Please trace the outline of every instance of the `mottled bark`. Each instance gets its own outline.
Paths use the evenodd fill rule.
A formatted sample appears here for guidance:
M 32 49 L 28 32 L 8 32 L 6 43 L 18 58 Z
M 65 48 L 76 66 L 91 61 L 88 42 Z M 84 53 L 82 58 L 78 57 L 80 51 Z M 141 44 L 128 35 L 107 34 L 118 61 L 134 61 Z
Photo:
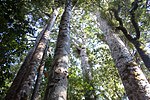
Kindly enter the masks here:
M 135 62 L 130 54 L 128 50 L 125 46 L 123 42 L 121 40 L 115 33 L 115 32 L 112 28 L 112 27 L 108 25 L 107 21 L 101 18 L 99 13 L 98 15 L 97 13 L 97 17 L 100 25 L 100 29 L 104 32 L 105 38 L 106 41 L 110 48 L 112 57 L 113 57 L 115 63 L 121 78 L 127 95 L 130 100 L 150 100 L 150 85 L 147 80 L 140 68 Z
M 94 88 L 93 84 L 92 83 L 92 75 L 91 70 L 92 72 L 90 65 L 88 63 L 88 57 L 86 52 L 86 48 L 85 45 L 82 45 L 81 50 L 80 48 L 81 52 L 80 50 L 81 64 L 82 72 L 83 76 L 83 80 L 89 84 L 90 86 Z M 87 92 L 83 95 L 85 96 L 85 100 L 95 100 L 96 98 L 95 97 L 94 90 L 84 90 Z
M 83 32 L 82 41 L 82 42 L 77 41 L 79 40 L 73 39 L 74 40 L 74 44 L 75 44 L 77 49 L 79 52 L 79 53 L 81 60 L 81 66 L 83 78 L 84 82 L 87 82 L 92 88 L 93 86 L 93 90 L 86 90 L 85 88 L 84 92 L 85 91 L 84 97 L 85 95 L 85 100 L 96 100 L 95 92 L 94 87 L 92 83 L 93 78 L 92 75 L 92 71 L 91 67 L 88 62 L 88 56 L 86 50 L 86 38 L 84 37 L 86 37 L 84 33 Z M 78 46 L 81 45 L 81 47 Z
M 122 31 L 126 38 L 133 44 L 137 51 L 139 55 L 144 63 L 144 64 L 150 72 L 150 55 L 147 53 L 146 52 L 142 47 L 142 43 L 140 43 L 139 39 L 136 39 L 132 38 L 132 36 L 128 34 L 127 30 L 125 29 L 127 28 L 121 27 L 117 27 L 118 29 Z
M 6 95 L 5 100 L 10 100 L 10 98 L 14 98 L 15 95 L 19 86 L 21 83 L 21 78 L 22 80 L 26 71 L 26 68 L 29 63 L 29 61 L 30 61 L 33 54 L 33 49 L 31 49 L 28 53 L 25 59 L 18 72 L 14 80 L 13 81 L 13 82 Z
M 67 0 L 66 2 L 66 6 L 60 22 L 60 27 L 58 36 L 57 41 L 56 48 L 55 52 L 54 59 L 50 76 L 49 75 L 49 79 L 47 87 L 45 94 L 44 100 L 66 100 L 67 94 L 67 84 L 68 68 L 68 60 L 69 62 L 68 56 L 70 52 L 70 34 L 69 36 L 70 30 L 70 24 L 71 8 L 71 0 Z
M 119 23 L 119 26 L 117 27 L 116 28 L 122 31 L 126 38 L 134 45 L 137 50 L 137 51 L 139 54 L 144 63 L 144 64 L 148 69 L 150 72 L 150 55 L 146 53 L 146 51 L 141 48 L 142 44 L 143 43 L 139 43 L 141 42 L 139 41 L 141 33 L 138 25 L 138 22 L 136 22 L 135 14 L 135 10 L 137 10 L 138 6 L 138 2 L 139 2 L 138 0 L 134 0 L 133 4 L 132 2 L 132 7 L 129 12 L 130 12 L 131 18 L 132 19 L 130 19 L 133 26 L 135 30 L 136 36 L 134 37 L 131 36 L 133 35 L 128 34 L 128 30 L 124 27 L 122 18 L 119 16 L 119 11 L 115 9 L 111 10 L 114 12 L 114 15 L 116 19 Z
M 33 92 L 31 98 L 31 100 L 36 100 L 36 98 L 37 98 L 39 94 L 38 95 L 40 84 L 41 84 L 43 72 L 44 68 L 44 64 L 41 64 L 39 69 L 38 70 L 37 78 L 35 84 Z
M 5 98 L 7 100 L 26 100 L 31 92 L 32 87 L 34 82 L 34 80 L 37 70 L 37 68 L 40 64 L 43 57 L 44 51 L 46 47 L 49 37 L 49 34 L 55 21 L 56 17 L 58 13 L 57 10 L 55 10 L 51 17 L 49 22 L 48 24 L 40 34 L 40 35 L 37 39 L 36 43 L 34 47 L 31 51 L 26 58 L 26 59 L 20 69 L 16 77 L 13 82 L 13 83 L 8 92 Z
M 38 98 L 40 94 L 38 93 L 39 91 L 40 86 L 42 79 L 43 72 L 46 58 L 47 54 L 48 46 L 47 46 L 44 53 L 42 61 L 39 67 L 38 68 L 37 78 L 35 84 L 34 88 L 32 93 L 31 100 L 38 100 Z

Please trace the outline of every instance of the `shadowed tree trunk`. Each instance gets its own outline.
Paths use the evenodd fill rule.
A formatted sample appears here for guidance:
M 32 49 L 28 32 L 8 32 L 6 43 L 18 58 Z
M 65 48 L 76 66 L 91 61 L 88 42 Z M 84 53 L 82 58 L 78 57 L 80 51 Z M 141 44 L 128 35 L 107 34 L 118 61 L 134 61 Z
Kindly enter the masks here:
M 44 68 L 44 64 L 46 63 L 42 63 L 39 67 L 40 67 L 38 70 L 37 78 L 35 84 L 34 89 L 32 93 L 31 100 L 39 100 L 36 98 L 38 98 L 40 94 L 38 93 L 39 91 L 40 86 L 42 79 L 43 72 Z
M 38 98 L 40 94 L 38 93 L 39 91 L 40 86 L 42 79 L 43 72 L 46 58 L 47 56 L 48 44 L 44 52 L 43 58 L 40 65 L 37 70 L 38 70 L 37 77 L 34 88 L 32 93 L 31 100 L 38 100 Z
M 5 98 L 5 100 L 27 100 L 28 96 L 30 95 L 31 91 L 35 78 L 35 77 L 37 70 L 37 66 L 38 68 L 42 60 L 44 53 L 49 37 L 50 32 L 55 21 L 56 17 L 58 13 L 55 9 L 49 21 L 48 25 L 46 25 L 46 26 L 40 34 L 36 41 L 36 42 L 33 49 L 31 49 L 31 50 L 28 54 L 20 69 L 11 86 Z
M 127 95 L 130 100 L 150 100 L 150 85 L 147 80 L 143 73 L 139 67 L 135 62 L 130 54 L 128 50 L 125 46 L 123 42 L 121 40 L 115 33 L 115 32 L 110 25 L 108 25 L 107 21 L 103 19 L 100 15 L 100 14 L 97 13 L 98 23 L 99 21 L 100 28 L 103 32 L 105 36 L 105 39 L 110 48 L 112 57 L 113 57 L 115 63 L 121 78 Z
M 66 100 L 67 94 L 67 84 L 68 68 L 68 64 L 69 60 L 68 56 L 70 52 L 70 34 L 69 36 L 70 30 L 70 24 L 71 8 L 71 0 L 67 0 L 66 3 L 65 9 L 60 22 L 59 34 L 58 35 L 56 47 L 53 63 L 52 68 L 50 69 L 52 69 L 50 74 L 48 83 L 47 88 L 45 94 L 44 100 Z
M 146 53 L 146 51 L 142 49 L 144 48 L 141 48 L 142 46 L 139 40 L 135 40 L 131 42 L 135 47 L 140 56 L 144 63 L 144 64 L 148 69 L 150 72 L 150 55 Z

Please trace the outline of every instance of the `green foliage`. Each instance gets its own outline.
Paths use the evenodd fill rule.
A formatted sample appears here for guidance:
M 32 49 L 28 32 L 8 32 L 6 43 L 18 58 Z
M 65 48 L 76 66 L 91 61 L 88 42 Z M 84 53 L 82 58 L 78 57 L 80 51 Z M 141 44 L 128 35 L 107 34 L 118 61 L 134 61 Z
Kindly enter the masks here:
M 25 19 L 25 14 L 23 6 L 24 6 L 24 1 L 19 2 L 16 0 L 9 0 L 5 1 L 1 1 L 0 6 L 0 19 L 1 23 L 0 28 L 0 64 L 0 87 L 6 87 L 7 89 L 7 81 L 4 80 L 8 80 L 12 78 L 12 74 L 10 70 L 10 66 L 14 63 L 16 62 L 16 60 L 15 56 L 21 56 L 21 55 L 24 51 L 28 49 L 28 46 L 26 45 L 27 41 L 26 40 L 26 36 L 24 36 L 28 33 L 30 33 L 32 34 L 34 30 L 31 29 L 33 28 L 29 25 L 29 21 Z M 2 94 L 2 90 L 0 93 Z
M 35 29 L 36 28 L 44 24 L 45 23 L 45 19 L 42 11 L 43 8 L 44 10 L 43 11 L 49 11 L 48 7 L 50 8 L 49 4 L 46 0 L 45 2 L 41 1 L 41 0 L 36 3 L 34 1 L 26 0 L 20 0 L 22 1 L 14 0 L 1 0 L 0 3 L 0 46 L 0 87 L 4 88 L 0 91 L 1 96 L 2 95 L 4 95 L 8 87 L 7 84 L 7 80 L 13 80 L 11 79 L 15 76 L 14 75 L 11 71 L 11 67 L 15 65 L 16 65 L 18 59 L 20 60 L 23 54 L 27 52 L 30 47 L 28 37 L 28 34 L 31 38 L 36 36 Z M 40 21 L 41 17 L 43 18 L 42 21 Z M 37 21 L 38 21 L 40 25 L 36 25 L 38 24 Z
M 72 66 L 69 70 L 69 79 L 68 94 L 68 100 L 82 100 L 82 99 L 84 95 L 84 90 L 85 86 L 83 85 L 85 85 L 81 76 L 81 72 L 79 68 L 76 67 L 78 66 Z
M 124 89 L 110 54 L 110 50 L 104 41 L 104 34 L 102 34 L 97 23 L 96 16 L 94 15 L 97 11 L 101 12 L 103 18 L 107 20 L 111 26 L 115 27 L 119 25 L 118 24 L 113 15 L 112 9 L 118 9 L 118 5 L 122 6 L 119 15 L 123 20 L 126 27 L 134 37 L 135 33 L 132 24 L 131 26 L 129 11 L 131 7 L 132 0 L 125 0 L 127 1 L 118 0 L 73 0 L 73 4 L 75 6 L 72 12 L 71 27 L 71 36 L 81 42 L 83 34 L 86 34 L 86 48 L 90 65 L 92 69 L 92 73 L 93 79 L 91 82 L 94 86 L 94 87 L 83 79 L 81 67 L 81 63 L 75 47 L 74 43 L 71 43 L 70 65 L 69 72 L 68 96 L 68 100 L 84 100 L 84 95 L 89 91 L 96 91 L 95 94 L 100 100 L 121 100 L 124 96 Z M 20 63 L 24 57 L 24 53 L 26 53 L 31 46 L 29 44 L 29 39 L 27 35 L 31 35 L 30 38 L 37 35 L 36 29 L 42 28 L 47 22 L 48 16 L 46 15 L 52 12 L 53 8 L 58 7 L 63 7 L 66 0 L 23 0 L 19 1 L 15 0 L 1 0 L 0 9 L 0 63 L 0 100 L 4 97 L 12 81 L 15 76 L 18 69 L 19 69 Z M 48 58 L 46 59 L 44 73 L 41 86 L 39 93 L 42 99 L 44 96 L 46 84 L 48 80 L 45 74 L 46 73 L 50 73 L 51 67 L 53 60 L 54 51 L 56 43 L 56 40 L 59 28 L 59 22 L 61 18 L 60 14 L 50 36 L 50 41 L 49 45 L 50 49 Z M 150 26 L 150 17 L 145 6 L 146 0 L 142 0 L 144 1 L 139 4 L 139 8 L 136 12 L 136 19 L 139 23 L 140 28 L 141 32 L 141 36 L 140 41 L 145 45 L 149 40 L 150 34 L 148 33 Z M 120 37 L 125 41 L 129 48 L 135 49 L 132 44 L 130 44 L 120 33 Z M 146 69 L 142 68 L 148 77 L 149 77 L 149 73 Z M 62 8 L 60 12 L 64 12 Z M 82 44 L 77 44 L 80 46 Z
M 84 81 L 83 82 L 82 74 L 80 66 L 78 62 L 78 60 L 71 59 L 72 65 L 69 69 L 69 82 L 68 95 L 68 99 L 71 100 L 84 100 L 84 94 L 88 91 L 92 90 L 96 91 L 96 93 L 95 95 L 100 99 L 119 100 L 123 97 L 124 91 L 124 89 L 120 79 L 117 71 L 114 65 L 112 58 L 110 57 L 110 53 L 107 45 L 103 44 L 99 47 L 100 48 L 94 49 L 94 51 L 88 54 L 90 66 L 92 67 L 92 72 L 93 80 L 90 82 L 92 83 L 94 87 L 93 87 L 88 83 Z M 75 67 L 74 65 L 75 63 Z
M 108 47 L 103 40 L 104 36 L 103 35 L 99 29 L 97 24 L 96 23 L 96 19 L 94 18 L 95 16 L 91 13 L 87 11 L 81 10 L 75 10 L 76 14 L 75 12 L 74 18 L 72 18 L 72 23 L 73 27 L 71 31 L 72 31 L 72 37 L 76 39 L 81 43 L 83 34 L 87 34 L 86 35 L 85 41 L 87 42 L 86 47 L 88 57 L 90 66 L 92 69 L 92 74 L 93 80 L 89 82 L 88 82 L 85 80 L 83 80 L 83 77 L 87 77 L 82 75 L 81 64 L 81 60 L 80 62 L 79 56 L 75 56 L 77 55 L 76 48 L 72 48 L 71 57 L 71 66 L 69 70 L 69 79 L 68 98 L 70 100 L 85 100 L 85 98 L 84 97 L 87 92 L 92 91 L 94 92 L 95 90 L 95 95 L 97 98 L 105 100 L 105 99 L 112 100 L 120 100 L 124 95 L 124 89 L 112 59 L 110 55 L 110 52 Z M 78 44 L 79 46 L 82 44 Z M 75 45 L 73 44 L 72 44 L 73 46 Z

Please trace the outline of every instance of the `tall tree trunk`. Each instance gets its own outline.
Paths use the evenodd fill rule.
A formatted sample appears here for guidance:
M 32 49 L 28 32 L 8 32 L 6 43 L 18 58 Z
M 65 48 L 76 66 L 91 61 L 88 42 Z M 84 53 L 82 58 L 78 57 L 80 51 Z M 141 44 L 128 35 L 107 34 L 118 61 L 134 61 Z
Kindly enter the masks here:
M 86 37 L 85 39 L 86 35 L 86 34 L 83 33 L 83 35 L 81 39 L 82 39 L 82 42 L 80 42 L 78 41 L 73 38 L 74 42 L 74 44 L 75 44 L 77 49 L 79 52 L 79 53 L 81 60 L 81 66 L 83 78 L 84 82 L 88 82 L 86 83 L 89 84 L 92 88 L 93 86 L 93 90 L 89 90 L 87 89 L 83 90 L 85 91 L 84 97 L 85 95 L 85 100 L 96 100 L 95 92 L 94 87 L 92 83 L 93 78 L 92 75 L 92 71 L 91 67 L 88 62 L 88 56 L 86 50 Z M 81 46 L 82 47 L 79 46 L 80 44 Z
M 112 28 L 107 22 L 106 20 L 102 19 L 102 18 L 99 13 L 97 16 L 100 26 L 100 28 L 104 33 L 106 41 L 110 48 L 111 52 L 111 54 L 114 60 L 119 73 L 126 91 L 127 95 L 130 100 L 150 100 L 150 85 L 147 80 L 143 73 L 139 67 L 135 62 L 130 54 L 128 50 L 125 46 L 123 42 L 121 40 L 115 33 L 115 32 Z
M 44 68 L 44 64 L 46 63 L 42 63 L 39 67 L 40 67 L 38 70 L 37 78 L 35 84 L 34 89 L 32 93 L 31 100 L 39 100 L 37 99 L 39 95 L 40 94 L 38 94 L 40 86 L 42 79 L 43 72 Z
M 46 58 L 47 56 L 47 54 L 48 44 L 44 52 L 43 58 L 39 67 L 38 68 L 37 78 L 35 84 L 34 88 L 32 93 L 31 100 L 38 100 L 39 94 L 39 92 L 38 94 L 39 90 L 42 79 L 43 72 Z
M 130 20 L 135 30 L 136 36 L 134 37 L 131 36 L 133 35 L 128 34 L 128 30 L 124 27 L 122 18 L 119 16 L 119 11 L 114 9 L 113 8 L 114 15 L 116 19 L 119 23 L 119 26 L 117 27 L 116 28 L 122 31 L 126 38 L 134 45 L 137 50 L 137 51 L 139 54 L 144 63 L 144 64 L 148 69 L 150 72 L 150 55 L 146 53 L 146 51 L 141 48 L 142 44 L 143 43 L 139 43 L 141 42 L 139 41 L 141 33 L 139 27 L 138 22 L 136 22 L 135 11 L 137 10 L 138 6 L 138 0 L 134 0 L 132 7 L 129 12 L 130 12 L 131 19 Z
M 44 100 L 66 100 L 67 94 L 67 84 L 68 68 L 68 64 L 69 60 L 68 56 L 70 52 L 70 34 L 69 36 L 70 28 L 70 24 L 71 8 L 71 0 L 67 0 L 65 10 L 62 16 L 60 23 L 60 27 L 58 36 L 57 41 L 56 48 L 55 52 L 54 59 L 50 76 L 49 75 L 49 80 L 45 94 Z
M 92 79 L 92 72 L 91 74 L 92 71 L 90 66 L 88 62 L 88 56 L 87 56 L 85 44 L 83 44 L 80 50 L 81 64 L 82 72 L 83 76 L 83 80 L 89 84 L 90 86 L 94 88 L 94 87 L 91 81 L 92 81 L 93 77 Z M 95 96 L 94 92 L 95 94 L 94 90 L 95 89 L 91 90 L 84 90 L 87 92 L 83 95 L 85 96 L 85 100 L 96 100 Z
M 25 60 L 20 69 L 11 86 L 5 98 L 5 100 L 26 100 L 29 95 L 31 92 L 31 91 L 34 81 L 35 76 L 37 71 L 36 70 L 37 68 L 40 64 L 43 57 L 44 51 L 46 47 L 48 40 L 49 35 L 56 18 L 57 14 L 58 14 L 57 10 L 55 10 L 52 15 L 48 24 L 43 30 L 40 34 L 40 36 L 38 37 L 34 47 L 28 54 L 28 55 Z

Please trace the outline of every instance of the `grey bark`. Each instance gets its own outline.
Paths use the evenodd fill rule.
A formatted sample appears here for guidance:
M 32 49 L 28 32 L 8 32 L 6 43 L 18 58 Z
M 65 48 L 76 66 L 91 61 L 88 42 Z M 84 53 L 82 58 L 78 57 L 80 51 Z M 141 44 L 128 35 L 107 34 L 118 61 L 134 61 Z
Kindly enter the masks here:
M 128 34 L 128 32 L 126 28 L 124 27 L 122 19 L 119 15 L 119 11 L 118 11 L 114 9 L 113 8 L 114 15 L 116 19 L 119 23 L 119 26 L 115 28 L 121 30 L 126 38 L 134 45 L 137 50 L 137 51 L 139 54 L 144 63 L 144 64 L 148 69 L 150 72 L 150 55 L 148 53 L 147 54 L 145 50 L 141 48 L 142 44 L 139 40 L 140 38 L 141 33 L 138 25 L 138 22 L 136 22 L 135 14 L 135 10 L 137 10 L 138 1 L 136 0 L 133 2 L 132 9 L 130 9 L 130 11 L 131 19 L 130 19 L 133 26 L 135 30 L 136 36 L 134 37 L 131 36 L 133 35 Z
M 91 71 L 92 72 L 90 65 L 88 63 L 88 57 L 86 52 L 86 48 L 84 44 L 81 48 L 80 54 L 81 60 L 81 65 L 83 77 L 84 81 L 88 83 L 90 86 L 94 88 L 93 84 L 92 83 L 92 78 L 93 80 L 92 75 Z M 85 92 L 86 92 L 84 96 L 85 96 L 85 100 L 96 100 L 95 94 L 93 93 L 95 93 L 94 89 L 92 90 L 87 90 L 89 91 L 85 90 Z
M 40 94 L 39 95 L 39 90 L 42 79 L 42 77 L 44 69 L 45 61 L 47 56 L 48 44 L 46 48 L 47 49 L 45 49 L 43 57 L 40 65 L 37 70 L 38 70 L 37 77 L 34 88 L 32 93 L 31 100 L 38 100 L 38 98 Z
M 35 84 L 34 89 L 32 93 L 31 100 L 37 100 L 39 93 L 38 94 L 40 86 L 42 79 L 43 72 L 44 68 L 44 63 L 43 63 L 39 66 L 40 68 L 38 70 L 37 78 Z
M 84 97 L 85 95 L 85 100 L 96 100 L 96 97 L 94 87 L 92 83 L 93 78 L 92 75 L 92 71 L 91 67 L 88 62 L 88 56 L 86 50 L 86 38 L 84 37 L 86 37 L 84 33 L 83 32 L 82 41 L 82 42 L 77 41 L 76 39 L 72 38 L 74 40 L 74 44 L 75 44 L 77 49 L 79 52 L 79 53 L 81 60 L 81 66 L 83 78 L 84 82 L 87 82 L 92 88 L 93 86 L 93 90 L 84 90 L 85 92 Z M 81 47 L 78 46 L 81 45 Z
M 103 32 L 105 36 L 105 39 L 110 48 L 112 57 L 114 60 L 115 64 L 117 68 L 121 78 L 127 95 L 130 100 L 150 100 L 150 85 L 147 80 L 140 68 L 135 62 L 130 54 L 128 50 L 125 46 L 123 42 L 121 40 L 115 33 L 116 33 L 108 23 L 106 20 L 102 19 L 102 18 L 98 12 L 97 16 L 100 28 Z
M 68 56 L 70 52 L 70 34 L 69 36 L 70 30 L 70 25 L 71 9 L 71 0 L 67 0 L 66 2 L 66 6 L 60 22 L 59 34 L 58 35 L 56 47 L 53 63 L 52 68 L 50 69 L 52 69 L 50 74 L 48 83 L 47 88 L 45 94 L 44 100 L 66 100 L 67 94 L 67 84 L 68 68 L 68 64 L 69 60 Z
M 56 17 L 58 13 L 57 10 L 55 10 L 51 17 L 49 22 L 40 34 L 36 41 L 35 45 L 34 46 L 32 50 L 31 48 L 31 52 L 28 53 L 28 55 L 25 60 L 20 69 L 11 86 L 5 98 L 5 100 L 27 100 L 28 97 L 31 92 L 32 87 L 34 82 L 34 80 L 37 70 L 37 68 L 40 64 L 43 57 L 44 51 L 46 47 L 49 37 L 50 32 L 55 21 Z

